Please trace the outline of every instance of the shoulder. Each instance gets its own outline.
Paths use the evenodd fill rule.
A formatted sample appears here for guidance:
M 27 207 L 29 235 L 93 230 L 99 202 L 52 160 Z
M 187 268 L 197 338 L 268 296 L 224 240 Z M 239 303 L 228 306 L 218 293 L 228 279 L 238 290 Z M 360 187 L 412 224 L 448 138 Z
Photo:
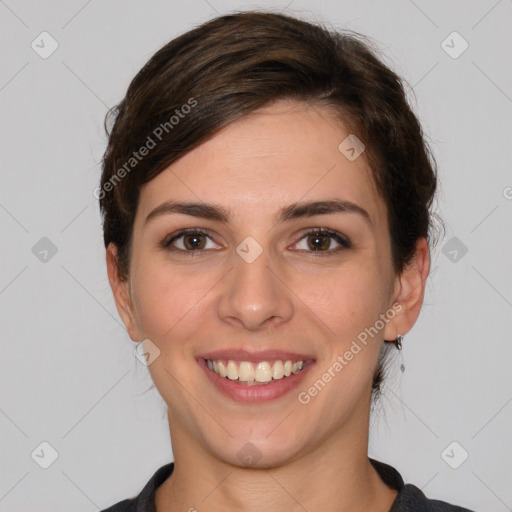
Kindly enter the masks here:
M 99 512 L 136 512 L 137 501 L 135 497 L 134 499 L 126 499 L 108 508 Z
M 389 512 L 474 512 L 468 509 L 442 501 L 427 498 L 421 490 L 412 484 L 406 484 L 399 492 Z
M 99 511 L 102 512 L 128 512 L 151 511 L 155 510 L 154 502 L 156 490 L 172 473 L 174 468 L 174 463 L 172 462 L 161 467 L 153 474 L 140 493 L 135 498 L 126 499 L 115 504 L 106 509 Z
M 388 485 L 398 491 L 398 493 L 393 503 L 389 512 L 475 512 L 468 509 L 441 501 L 427 498 L 423 492 L 417 487 L 411 484 L 405 484 L 403 479 L 399 472 L 393 467 L 385 463 L 370 458 L 370 461 L 379 474 L 382 480 Z

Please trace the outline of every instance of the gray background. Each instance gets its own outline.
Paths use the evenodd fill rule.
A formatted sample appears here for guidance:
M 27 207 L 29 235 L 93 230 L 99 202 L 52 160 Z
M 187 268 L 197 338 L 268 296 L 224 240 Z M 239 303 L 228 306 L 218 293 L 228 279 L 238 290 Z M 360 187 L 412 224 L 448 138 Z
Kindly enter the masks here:
M 146 368 L 132 355 L 133 345 L 116 313 L 106 274 L 98 207 L 92 192 L 97 185 L 106 140 L 102 125 L 106 109 L 121 100 L 131 78 L 155 51 L 173 37 L 219 13 L 254 7 L 271 7 L 362 32 L 377 41 L 387 61 L 408 80 L 415 93 L 411 98 L 428 134 L 439 164 L 442 187 L 438 211 L 446 222 L 446 233 L 433 255 L 432 271 L 422 316 L 404 342 L 405 374 L 399 372 L 397 359 L 372 425 L 370 455 L 395 466 L 406 480 L 422 488 L 427 495 L 483 511 L 512 511 L 512 380 L 510 376 L 512 311 L 511 163 L 512 57 L 512 0 L 466 1 L 294 1 L 253 3 L 234 1 L 26 1 L 0 0 L 1 74 L 0 80 L 2 181 L 0 192 L 1 254 L 0 289 L 1 339 L 0 406 L 0 511 L 93 511 L 136 494 L 155 470 L 172 458 L 165 407 L 154 390 Z M 39 35 L 45 30 L 59 43 L 56 52 L 44 59 L 31 48 L 32 41 L 47 52 L 52 42 Z M 456 59 L 464 41 L 453 35 L 442 48 L 442 41 L 455 30 L 470 46 Z M 46 470 L 39 465 L 51 462 L 51 448 L 40 443 L 47 441 L 59 456 Z

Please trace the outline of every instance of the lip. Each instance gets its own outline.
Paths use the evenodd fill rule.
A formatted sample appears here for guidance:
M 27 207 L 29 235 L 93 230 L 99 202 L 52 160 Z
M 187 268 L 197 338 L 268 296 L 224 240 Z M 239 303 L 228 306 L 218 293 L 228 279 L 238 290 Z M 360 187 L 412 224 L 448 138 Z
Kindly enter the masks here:
M 282 397 L 297 388 L 306 375 L 316 363 L 310 358 L 301 359 L 302 356 L 295 354 L 287 354 L 289 359 L 304 360 L 305 364 L 304 368 L 299 372 L 275 381 L 265 385 L 250 385 L 240 384 L 225 377 L 222 377 L 207 367 L 206 359 L 221 359 L 226 356 L 221 352 L 215 352 L 213 357 L 209 354 L 206 358 L 201 357 L 197 359 L 199 365 L 203 370 L 208 378 L 221 393 L 237 402 L 254 403 L 266 402 L 278 399 Z M 267 358 L 260 359 L 265 352 L 260 352 L 256 359 L 240 359 L 251 362 L 268 360 L 270 352 L 267 353 Z M 274 358 L 285 357 L 285 353 L 279 352 L 280 356 Z M 229 351 L 229 355 L 233 355 L 238 351 Z M 247 356 L 246 352 L 243 357 Z

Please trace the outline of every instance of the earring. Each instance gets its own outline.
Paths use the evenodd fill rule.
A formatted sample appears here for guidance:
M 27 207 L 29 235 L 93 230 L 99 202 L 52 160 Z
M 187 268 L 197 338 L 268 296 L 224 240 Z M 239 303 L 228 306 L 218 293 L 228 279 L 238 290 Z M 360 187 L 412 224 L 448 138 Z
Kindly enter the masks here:
M 400 353 L 401 360 L 400 369 L 403 373 L 405 370 L 405 366 L 403 362 L 403 357 L 402 346 L 403 336 L 399 334 L 398 335 L 394 342 L 397 349 Z

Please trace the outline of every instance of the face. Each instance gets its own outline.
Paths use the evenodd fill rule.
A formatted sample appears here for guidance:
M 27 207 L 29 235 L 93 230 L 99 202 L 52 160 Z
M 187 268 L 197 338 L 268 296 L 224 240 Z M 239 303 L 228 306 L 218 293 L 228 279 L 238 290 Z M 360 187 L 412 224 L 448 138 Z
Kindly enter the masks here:
M 396 338 L 400 312 L 391 309 L 401 291 L 400 278 L 393 273 L 386 207 L 375 188 L 363 154 L 352 162 L 337 147 L 350 134 L 327 107 L 312 107 L 283 100 L 240 119 L 166 169 L 142 188 L 134 226 L 129 280 L 126 284 L 129 308 L 120 306 L 119 291 L 115 297 L 132 340 L 149 339 L 161 352 L 149 368 L 156 387 L 167 404 L 172 438 L 234 465 L 275 466 L 366 434 L 371 394 L 371 382 L 383 340 Z M 229 376 L 221 376 L 207 366 L 212 364 L 222 374 L 222 361 Z M 286 368 L 292 363 L 292 374 L 283 377 Z M 186 207 L 175 203 L 196 203 Z

